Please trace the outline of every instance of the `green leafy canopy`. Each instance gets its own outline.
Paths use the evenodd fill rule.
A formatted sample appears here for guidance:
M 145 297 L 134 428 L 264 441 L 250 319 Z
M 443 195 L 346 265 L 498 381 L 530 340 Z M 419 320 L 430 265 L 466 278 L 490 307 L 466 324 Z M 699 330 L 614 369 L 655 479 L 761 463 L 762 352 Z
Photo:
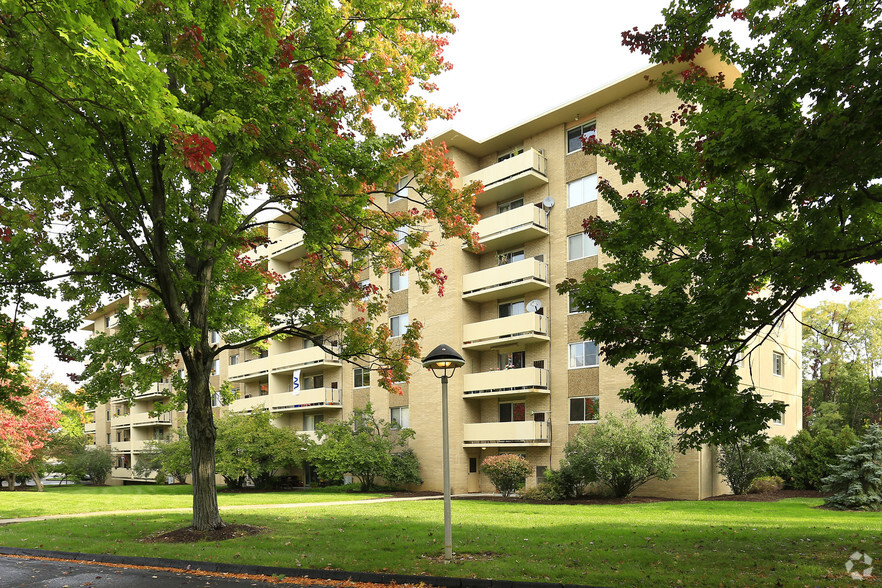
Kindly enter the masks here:
M 627 187 L 618 191 L 607 179 L 599 182 L 599 190 L 616 214 L 585 219 L 585 229 L 611 261 L 558 288 L 591 315 L 580 334 L 598 343 L 607 363 L 624 364 L 634 383 L 620 394 L 645 414 L 676 410 L 682 445 L 721 444 L 759 433 L 780 410 L 738 379 L 735 365 L 789 315 L 800 298 L 832 285 L 850 284 L 858 294 L 871 290 L 855 269 L 859 264 L 882 258 L 882 188 L 880 184 L 882 119 L 882 25 L 878 0 L 781 2 L 750 1 L 740 10 L 728 2 L 686 0 L 673 2 L 664 12 L 665 22 L 645 32 L 634 30 L 623 34 L 626 45 L 660 62 L 684 64 L 654 81 L 659 91 L 675 94 L 683 105 L 669 113 L 651 113 L 635 128 L 614 130 L 603 140 L 589 140 L 584 151 L 607 158 Z M 747 47 L 737 45 L 733 30 L 750 36 Z

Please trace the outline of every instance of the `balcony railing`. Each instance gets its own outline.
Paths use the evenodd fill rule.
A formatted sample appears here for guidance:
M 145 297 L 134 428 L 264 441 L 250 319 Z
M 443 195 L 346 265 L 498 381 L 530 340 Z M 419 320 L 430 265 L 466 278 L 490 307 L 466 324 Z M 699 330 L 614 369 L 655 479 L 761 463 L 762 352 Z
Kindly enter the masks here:
M 84 433 L 87 434 L 94 434 L 96 431 L 96 425 L 95 421 L 90 423 L 85 423 L 84 426 Z
M 271 411 L 275 412 L 291 412 L 302 411 L 321 407 L 332 408 L 342 408 L 342 390 L 331 388 L 316 388 L 314 389 L 302 390 L 296 395 L 292 392 L 271 395 L 272 401 Z
M 550 391 L 548 387 L 548 370 L 534 367 L 519 368 L 470 374 L 464 375 L 464 398 L 478 398 L 487 396 L 522 395 L 528 393 L 548 394 Z
M 111 477 L 117 479 L 132 479 L 133 475 L 131 468 L 119 468 L 115 467 L 111 469 Z
M 126 440 L 124 441 L 115 441 L 111 443 L 110 447 L 112 452 L 129 452 L 131 449 L 131 440 Z
M 523 153 L 475 172 L 463 178 L 464 184 L 477 180 L 482 181 L 484 188 L 484 192 L 478 195 L 476 202 L 479 207 L 492 202 L 496 202 L 520 194 L 528 190 L 548 183 L 546 172 L 547 161 L 544 155 L 534 149 L 528 149 Z
M 464 424 L 464 445 L 469 446 L 479 445 L 483 447 L 494 446 L 546 446 L 550 444 L 549 426 L 547 422 L 522 421 L 524 422 L 504 422 Z
M 165 382 L 161 382 L 155 384 L 145 392 L 134 396 L 134 400 L 140 400 L 171 395 L 171 383 Z
M 312 410 L 319 408 L 342 408 L 342 390 L 331 388 L 316 388 L 312 389 L 302 390 L 296 395 L 292 392 L 277 393 L 247 398 L 237 399 L 230 405 L 230 409 L 235 412 L 252 412 L 259 406 L 275 412 L 294 412 Z
M 150 412 L 146 412 L 142 413 L 132 413 L 131 417 L 132 427 L 146 426 L 165 425 L 170 426 L 172 422 L 171 413 L 164 413 L 157 416 L 150 416 Z
M 242 398 L 234 400 L 230 405 L 230 411 L 237 412 L 248 413 L 253 412 L 256 408 L 261 406 L 266 409 L 271 409 L 271 396 L 267 394 L 265 395 L 260 395 L 247 398 Z
M 531 258 L 463 275 L 463 299 L 480 302 L 503 298 L 511 298 L 532 291 L 549 288 L 547 273 L 549 268 L 546 263 Z
M 254 358 L 232 365 L 228 366 L 228 379 L 232 381 L 241 381 L 265 378 L 269 372 L 270 366 L 270 357 L 264 357 L 262 358 Z
M 485 250 L 495 250 L 506 249 L 548 235 L 546 211 L 538 207 L 531 205 L 526 205 L 505 212 L 484 218 L 474 227 L 479 236 L 480 243 L 485 246 Z
M 271 355 L 271 369 L 273 373 L 278 373 L 320 365 L 335 366 L 340 366 L 341 362 L 339 358 L 319 347 L 311 347 L 309 348 L 277 354 Z
M 304 243 L 304 232 L 300 229 L 294 229 L 289 232 L 277 237 L 274 242 L 269 245 L 269 254 L 271 258 L 278 261 L 289 262 L 303 256 L 306 251 Z
M 507 317 L 467 324 L 463 326 L 463 349 L 485 350 L 517 342 L 524 343 L 535 343 L 548 341 L 548 322 L 545 316 L 532 313 L 526 313 Z
M 130 414 L 124 414 L 120 415 L 112 414 L 111 419 L 111 428 L 127 428 L 130 426 L 131 422 Z
M 297 431 L 297 434 L 306 437 L 310 439 L 314 442 L 319 443 L 321 442 L 316 431 Z

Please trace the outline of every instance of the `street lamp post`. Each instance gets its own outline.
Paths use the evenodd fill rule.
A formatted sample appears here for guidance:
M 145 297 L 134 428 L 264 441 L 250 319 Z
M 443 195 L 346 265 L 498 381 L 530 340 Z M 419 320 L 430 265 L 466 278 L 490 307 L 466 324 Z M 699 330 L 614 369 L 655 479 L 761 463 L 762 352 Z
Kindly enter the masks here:
M 443 456 L 442 460 L 443 470 L 445 535 L 444 556 L 447 561 L 453 560 L 452 544 L 451 502 L 449 452 L 448 417 L 448 381 L 457 368 L 465 364 L 464 358 L 447 345 L 442 344 L 437 347 L 425 357 L 422 364 L 441 380 L 442 390 L 442 416 Z

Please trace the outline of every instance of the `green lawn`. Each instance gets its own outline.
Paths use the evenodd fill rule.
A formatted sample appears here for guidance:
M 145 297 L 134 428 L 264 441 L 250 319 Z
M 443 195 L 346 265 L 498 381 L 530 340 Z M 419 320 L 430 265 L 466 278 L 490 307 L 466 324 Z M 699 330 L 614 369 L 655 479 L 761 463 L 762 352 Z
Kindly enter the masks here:
M 454 550 L 473 559 L 447 565 L 436 560 L 443 550 L 442 501 L 338 505 L 275 511 L 238 511 L 224 514 L 225 521 L 268 527 L 268 532 L 254 537 L 192 545 L 150 544 L 150 555 L 183 559 L 284 566 L 546 581 L 613 586 L 631 585 L 740 586 L 771 585 L 798 586 L 856 585 L 845 573 L 846 558 L 856 550 L 882 559 L 882 514 L 837 512 L 815 508 L 821 500 L 792 499 L 774 503 L 720 502 L 668 502 L 626 505 L 543 505 L 474 501 L 454 501 Z M 147 513 L 15 524 L 0 528 L 0 545 L 126 555 L 143 555 L 145 545 L 138 540 L 157 532 L 188 525 L 188 515 Z
M 187 485 L 164 486 L 144 485 L 94 487 L 76 486 L 47 487 L 42 493 L 32 491 L 0 492 L 0 518 L 11 518 L 70 513 L 81 513 L 119 510 L 169 508 L 190 508 L 192 504 L 192 487 Z M 352 493 L 316 490 L 281 492 L 218 492 L 219 506 L 257 504 L 278 504 L 308 502 L 326 502 L 355 500 L 385 496 L 381 493 Z

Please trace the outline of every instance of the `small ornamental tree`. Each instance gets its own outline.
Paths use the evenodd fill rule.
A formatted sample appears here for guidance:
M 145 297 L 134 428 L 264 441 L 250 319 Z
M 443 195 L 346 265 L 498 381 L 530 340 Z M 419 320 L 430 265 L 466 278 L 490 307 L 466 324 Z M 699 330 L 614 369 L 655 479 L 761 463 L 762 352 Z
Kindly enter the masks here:
M 625 497 L 653 478 L 667 480 L 674 476 L 675 431 L 665 423 L 661 415 L 643 420 L 632 408 L 620 416 L 610 413 L 604 414 L 596 425 L 583 425 L 574 438 L 567 443 L 564 450 L 567 461 L 584 483 L 599 482 L 609 487 L 617 497 Z
M 17 414 L 6 408 L 0 408 L 0 450 L 7 454 L 3 463 L 10 464 L 12 472 L 30 474 L 39 492 L 43 487 L 38 470 L 42 463 L 46 445 L 59 421 L 59 412 L 43 396 L 32 394 L 26 397 L 10 397 L 11 401 L 21 406 L 24 414 Z M 14 489 L 14 484 L 10 484 L 10 490 Z
M 222 475 L 230 487 L 241 487 L 246 480 L 250 479 L 257 488 L 272 488 L 276 475 L 281 469 L 301 467 L 306 456 L 307 444 L 305 439 L 289 428 L 276 427 L 272 422 L 270 413 L 264 409 L 250 414 L 227 414 L 218 419 L 218 435 L 216 460 L 218 473 Z
M 78 468 L 82 473 L 82 477 L 91 480 L 92 484 L 100 486 L 104 485 L 112 469 L 112 459 L 109 447 L 103 447 L 101 448 L 85 449 L 80 455 Z
M 764 474 L 769 468 L 769 454 L 766 448 L 762 446 L 763 441 L 760 437 L 749 440 L 742 440 L 720 447 L 718 460 L 719 472 L 726 480 L 734 494 L 739 495 L 747 494 L 754 479 Z
M 527 477 L 531 471 L 529 462 L 521 456 L 509 454 L 486 457 L 481 466 L 483 471 L 490 479 L 500 494 L 504 497 L 508 497 L 525 486 Z
M 825 506 L 841 510 L 882 511 L 882 426 L 874 425 L 869 428 L 857 444 L 848 449 L 844 455 L 839 456 L 838 463 L 832 467 L 832 473 L 822 480 L 822 489 L 826 492 L 834 492 L 832 496 L 825 498 Z
M 321 443 L 312 446 L 309 451 L 309 463 L 315 466 L 319 477 L 323 479 L 339 479 L 348 473 L 360 480 L 362 492 L 375 488 L 377 478 L 383 478 L 392 485 L 419 484 L 418 467 L 415 454 L 401 455 L 407 448 L 407 441 L 416 434 L 409 428 L 398 428 L 398 424 L 376 419 L 372 408 L 369 403 L 364 410 L 356 409 L 351 417 L 344 421 L 319 423 L 315 426 Z
M 192 472 L 192 464 L 189 439 L 186 432 L 186 425 L 182 425 L 176 431 L 173 439 L 147 442 L 148 450 L 140 454 L 134 466 L 135 472 L 140 476 L 145 477 L 156 471 L 156 481 L 164 481 L 167 476 L 171 476 L 180 484 L 186 483 L 186 479 Z

